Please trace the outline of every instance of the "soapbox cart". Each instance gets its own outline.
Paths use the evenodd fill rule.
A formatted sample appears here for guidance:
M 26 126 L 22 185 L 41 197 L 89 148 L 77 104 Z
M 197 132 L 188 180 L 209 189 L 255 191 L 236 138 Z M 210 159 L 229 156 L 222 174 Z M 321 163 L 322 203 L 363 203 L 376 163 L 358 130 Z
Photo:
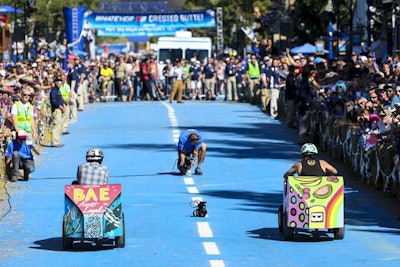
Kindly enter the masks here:
M 121 248 L 125 246 L 125 230 L 124 215 L 122 211 L 121 184 L 105 184 L 103 185 L 65 185 L 64 191 L 65 193 L 65 210 L 63 218 L 62 231 L 63 250 L 71 250 L 75 241 L 86 242 L 84 241 L 99 243 L 105 241 L 114 240 L 114 247 Z
M 339 176 L 289 176 L 286 182 L 284 180 L 283 205 L 280 205 L 278 213 L 278 220 L 279 230 L 282 234 L 285 240 L 292 240 L 294 235 L 295 231 L 306 231 L 317 232 L 321 230 L 327 230 L 328 233 L 333 233 L 335 239 L 343 239 L 345 234 L 344 219 L 344 186 L 343 177 Z

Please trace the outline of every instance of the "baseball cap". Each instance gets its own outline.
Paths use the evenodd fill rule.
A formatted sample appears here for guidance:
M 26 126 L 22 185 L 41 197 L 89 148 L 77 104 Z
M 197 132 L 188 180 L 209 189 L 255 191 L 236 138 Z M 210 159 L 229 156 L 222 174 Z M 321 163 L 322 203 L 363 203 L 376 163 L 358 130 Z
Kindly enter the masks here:
M 24 130 L 19 130 L 17 133 L 16 137 L 19 139 L 26 139 L 27 135 L 27 132 Z

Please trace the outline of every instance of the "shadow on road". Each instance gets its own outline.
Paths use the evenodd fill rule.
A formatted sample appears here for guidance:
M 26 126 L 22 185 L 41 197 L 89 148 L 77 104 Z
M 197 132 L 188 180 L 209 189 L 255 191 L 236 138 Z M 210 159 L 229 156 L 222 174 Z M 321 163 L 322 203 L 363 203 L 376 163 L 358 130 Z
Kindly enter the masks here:
M 114 241 L 112 240 L 104 240 L 101 242 L 82 242 L 78 241 L 77 243 L 75 240 L 72 251 L 71 252 L 94 251 L 113 249 L 114 247 Z M 33 243 L 38 246 L 32 246 L 29 248 L 33 249 L 36 249 L 54 251 L 63 251 L 62 242 L 62 238 L 60 237 L 52 237 L 54 238 L 50 238 L 36 241 Z
M 309 231 L 303 230 L 305 231 L 296 231 L 292 241 L 297 242 L 319 242 L 334 241 L 333 234 L 329 234 L 325 231 L 321 231 L 315 232 Z M 278 228 L 260 228 L 262 229 L 251 230 L 246 233 L 252 238 L 265 239 L 278 241 L 282 241 L 284 240 Z

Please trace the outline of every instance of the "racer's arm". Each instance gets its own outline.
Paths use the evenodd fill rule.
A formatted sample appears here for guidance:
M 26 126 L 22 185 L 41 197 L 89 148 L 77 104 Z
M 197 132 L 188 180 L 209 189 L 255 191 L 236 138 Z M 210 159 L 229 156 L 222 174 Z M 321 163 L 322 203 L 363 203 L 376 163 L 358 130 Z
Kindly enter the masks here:
M 302 163 L 298 162 L 296 163 L 284 174 L 284 178 L 286 179 L 289 177 L 287 176 L 291 176 L 297 173 L 298 174 L 301 170 L 301 164 Z
M 326 175 L 336 175 L 338 173 L 337 169 L 324 160 L 320 160 L 320 163 L 323 170 L 325 171 Z

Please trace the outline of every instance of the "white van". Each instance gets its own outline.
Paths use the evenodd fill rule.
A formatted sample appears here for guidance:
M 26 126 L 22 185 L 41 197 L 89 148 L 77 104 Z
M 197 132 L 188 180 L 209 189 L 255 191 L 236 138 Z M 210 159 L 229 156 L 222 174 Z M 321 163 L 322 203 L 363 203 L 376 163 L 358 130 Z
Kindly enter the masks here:
M 183 36 L 181 37 L 159 37 L 157 45 L 157 56 L 158 62 L 164 62 L 168 59 L 174 62 L 176 58 L 182 59 L 186 59 L 190 62 L 191 59 L 194 58 L 198 60 L 206 62 L 207 58 L 211 57 L 212 49 L 212 42 L 211 38 L 207 37 L 199 37 Z

